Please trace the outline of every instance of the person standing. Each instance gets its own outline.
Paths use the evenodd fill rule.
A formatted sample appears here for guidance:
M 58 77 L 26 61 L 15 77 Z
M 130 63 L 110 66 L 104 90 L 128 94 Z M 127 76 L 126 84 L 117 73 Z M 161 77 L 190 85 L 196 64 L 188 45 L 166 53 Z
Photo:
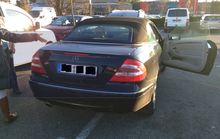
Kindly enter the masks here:
M 37 41 L 46 42 L 48 41 L 41 37 L 41 34 L 34 33 L 30 33 L 18 34 L 12 33 L 6 29 L 2 28 L 3 25 L 0 24 L 0 105 L 3 115 L 4 115 L 4 119 L 6 123 L 9 123 L 13 121 L 17 118 L 17 114 L 16 112 L 12 114 L 10 113 L 9 109 L 9 105 L 7 95 L 5 89 L 7 89 L 9 88 L 10 76 L 9 74 L 10 70 L 9 66 L 4 49 L 3 48 L 2 40 L 5 40 L 13 43 L 24 42 Z
M 10 81 L 10 89 L 13 89 L 13 93 L 20 94 L 22 93 L 19 88 L 18 86 L 17 77 L 14 65 L 14 61 L 13 54 L 14 54 L 16 50 L 15 51 L 15 47 L 14 43 L 11 43 L 11 47 L 9 47 L 10 44 L 5 41 L 2 41 L 3 45 L 4 50 L 5 48 L 5 53 L 6 53 L 10 69 L 10 73 L 11 77 L 13 77 L 14 80 L 12 81 Z

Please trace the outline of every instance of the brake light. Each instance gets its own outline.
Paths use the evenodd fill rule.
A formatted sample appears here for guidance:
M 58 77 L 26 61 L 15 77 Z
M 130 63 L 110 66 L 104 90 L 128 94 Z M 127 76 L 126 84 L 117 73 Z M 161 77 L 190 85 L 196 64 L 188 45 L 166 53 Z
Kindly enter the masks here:
M 147 74 L 147 70 L 144 64 L 139 61 L 130 59 L 126 59 L 124 62 L 115 74 L 110 80 L 112 82 L 136 82 L 144 80 Z
M 165 23 L 167 23 L 167 19 L 165 19 Z
M 89 56 L 89 54 L 76 53 L 63 53 L 66 55 L 72 55 L 85 56 Z
M 209 23 L 206 21 L 202 21 L 202 23 Z
M 43 67 L 42 63 L 41 63 L 39 55 L 39 51 L 38 51 L 33 55 L 32 59 L 31 68 L 32 71 L 44 74 L 47 74 L 44 68 Z
M 186 23 L 189 23 L 189 19 L 188 20 L 187 18 Z

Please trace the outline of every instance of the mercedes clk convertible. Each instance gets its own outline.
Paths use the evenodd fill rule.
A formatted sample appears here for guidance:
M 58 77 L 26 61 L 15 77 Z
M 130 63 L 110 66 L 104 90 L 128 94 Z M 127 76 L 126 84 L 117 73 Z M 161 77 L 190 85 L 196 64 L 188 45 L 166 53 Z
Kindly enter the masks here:
M 215 43 L 209 40 L 187 40 L 183 39 L 178 35 L 169 35 L 163 39 L 160 34 L 156 26 L 149 20 L 145 18 L 131 17 L 105 17 L 101 18 L 96 18 L 88 19 L 79 23 L 64 39 L 58 42 L 49 44 L 43 47 L 36 52 L 33 57 L 31 66 L 32 74 L 29 83 L 35 97 L 40 100 L 47 102 L 47 104 L 61 104 L 67 106 L 74 106 L 80 108 L 87 108 L 99 111 L 118 112 L 133 112 L 138 111 L 145 114 L 150 115 L 154 113 L 156 99 L 157 81 L 160 70 L 163 66 L 171 67 L 205 75 L 209 75 L 213 67 L 217 51 Z

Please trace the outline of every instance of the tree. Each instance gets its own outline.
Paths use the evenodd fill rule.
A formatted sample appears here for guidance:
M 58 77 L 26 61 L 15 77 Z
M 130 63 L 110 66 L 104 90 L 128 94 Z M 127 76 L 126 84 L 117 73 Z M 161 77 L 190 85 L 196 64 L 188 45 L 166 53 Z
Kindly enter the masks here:
M 72 8 L 70 6 L 70 0 L 44 0 L 47 5 L 54 8 L 56 12 L 57 16 L 62 16 L 62 12 L 65 8 L 65 10 Z M 76 11 L 79 15 L 79 13 L 85 14 L 89 14 L 89 0 L 72 0 L 73 6 L 76 10 Z
M 118 10 L 127 10 L 128 9 L 124 3 L 125 2 L 119 2 L 118 5 Z
M 220 9 L 219 11 L 220 7 L 220 2 L 218 1 L 211 1 L 211 5 L 210 10 L 211 14 L 220 14 Z
M 163 13 L 164 15 L 166 4 L 167 6 L 167 0 L 159 0 L 160 6 L 160 15 L 162 18 Z M 166 10 L 167 12 L 167 9 Z
M 84 15 L 89 15 L 89 11 L 90 13 L 89 8 L 89 0 L 77 0 L 79 1 L 75 0 L 74 5 L 76 6 L 74 6 L 77 12 L 77 14 L 81 14 L 80 13 Z
M 36 3 L 36 0 L 29 0 L 30 3 Z
M 141 2 L 141 0 L 131 0 L 131 2 L 132 4 Z
M 28 0 L 18 0 L 20 1 L 17 0 L 17 2 L 16 6 L 20 7 L 21 8 L 27 12 L 29 12 L 31 9 L 29 5 L 29 4 Z
M 131 3 L 131 0 L 119 0 L 119 2 L 130 3 Z
M 56 12 L 57 16 L 62 16 L 62 12 L 65 8 L 66 9 L 70 7 L 70 0 L 44 0 L 47 5 L 54 8 Z
M 202 12 L 206 13 L 206 9 L 208 8 L 208 4 L 207 0 L 205 2 L 201 3 L 201 7 L 200 5 Z
M 111 13 L 112 9 L 111 11 L 111 5 L 109 5 L 105 8 L 105 11 L 107 14 Z

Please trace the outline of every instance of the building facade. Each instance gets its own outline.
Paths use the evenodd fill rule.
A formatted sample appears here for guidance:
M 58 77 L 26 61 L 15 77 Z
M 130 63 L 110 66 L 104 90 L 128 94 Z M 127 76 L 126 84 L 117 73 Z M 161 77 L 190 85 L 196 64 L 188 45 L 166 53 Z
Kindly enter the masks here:
M 132 8 L 132 4 L 128 3 L 119 3 L 119 1 L 117 0 L 91 0 L 92 4 L 92 15 L 105 15 L 109 14 L 112 10 L 119 9 L 126 9 L 131 10 Z M 88 12 L 84 12 L 85 10 L 84 11 L 85 4 L 79 4 L 80 2 L 76 5 L 74 5 L 74 14 L 84 14 Z M 36 0 L 36 4 L 40 6 L 50 6 L 46 4 L 45 0 Z M 67 14 L 71 13 L 71 11 L 70 6 L 67 10 L 66 8 Z M 80 9 L 80 6 L 82 10 L 81 11 L 77 10 Z
M 166 14 L 167 10 L 170 8 L 188 8 L 191 15 L 202 14 L 206 13 L 206 14 L 210 13 L 210 2 L 200 2 L 199 4 L 198 0 L 189 0 L 189 3 L 188 0 L 179 0 L 179 2 L 171 2 L 161 3 L 160 1 L 142 2 L 133 4 L 133 8 L 134 10 L 143 9 L 146 13 L 151 14 L 162 14 L 162 15 Z

